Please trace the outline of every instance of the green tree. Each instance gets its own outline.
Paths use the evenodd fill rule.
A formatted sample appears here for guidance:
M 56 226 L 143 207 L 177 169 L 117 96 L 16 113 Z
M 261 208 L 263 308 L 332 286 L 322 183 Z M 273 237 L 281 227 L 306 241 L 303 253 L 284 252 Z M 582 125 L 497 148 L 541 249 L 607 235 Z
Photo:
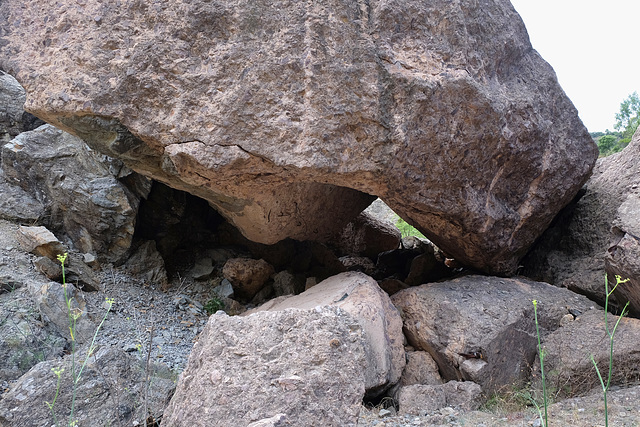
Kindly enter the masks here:
M 628 138 L 630 140 L 640 124 L 640 98 L 637 91 L 627 97 L 620 105 L 620 112 L 616 114 L 616 120 L 615 129 L 623 132 L 623 140 Z
M 612 135 L 603 135 L 598 138 L 597 144 L 599 151 L 602 156 L 606 156 L 615 152 L 614 150 L 617 148 L 617 143 L 619 139 Z

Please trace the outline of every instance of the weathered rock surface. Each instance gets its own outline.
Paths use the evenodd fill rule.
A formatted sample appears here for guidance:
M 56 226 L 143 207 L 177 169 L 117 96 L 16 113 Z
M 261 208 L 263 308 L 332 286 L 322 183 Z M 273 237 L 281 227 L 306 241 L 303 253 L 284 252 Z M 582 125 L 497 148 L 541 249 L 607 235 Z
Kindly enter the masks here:
M 142 241 L 134 251 L 125 264 L 125 269 L 131 274 L 143 280 L 149 284 L 153 284 L 162 286 L 166 286 L 168 279 L 164 260 L 157 250 L 155 241 Z
M 75 247 L 81 252 L 97 254 L 104 261 L 114 262 L 122 260 L 130 246 L 134 230 L 139 199 L 117 180 L 104 156 L 90 150 L 82 140 L 46 124 L 35 130 L 22 133 L 2 147 L 2 164 L 5 178 L 8 182 L 19 186 L 25 191 L 33 195 L 47 209 L 41 220 L 51 231 L 64 233 Z
M 585 312 L 594 303 L 572 292 L 543 283 L 522 279 L 504 279 L 480 276 L 468 276 L 444 282 L 432 283 L 407 289 L 394 294 L 391 298 L 403 317 L 405 336 L 414 348 L 429 352 L 437 363 L 443 380 L 469 380 L 478 383 L 487 394 L 504 386 L 510 386 L 528 377 L 535 358 L 537 341 L 532 300 L 538 300 L 538 318 L 541 334 L 545 335 L 559 327 L 561 317 L 568 313 L 567 307 Z
M 0 70 L 0 142 L 7 142 L 18 134 L 23 131 L 21 124 L 22 116 L 24 113 L 23 107 L 26 97 L 25 91 L 15 79 L 14 77 Z
M 26 94 L 21 85 L 16 81 L 14 77 L 0 70 L 0 143 L 4 143 L 9 141 L 20 133 L 26 131 L 31 130 L 44 123 L 32 115 L 23 110 Z
M 51 328 L 46 326 L 39 320 L 40 314 L 36 306 L 31 299 L 27 287 L 22 287 L 5 293 L 0 289 L 0 336 L 0 380 L 13 380 L 18 378 L 39 362 L 61 356 L 67 344 L 66 340 Z
M 568 288 L 587 295 L 594 299 L 604 301 L 604 282 L 605 270 L 612 274 L 622 274 L 630 278 L 635 270 L 633 264 L 638 261 L 634 251 L 638 239 L 632 237 L 634 231 L 640 227 L 640 220 L 637 216 L 637 201 L 640 190 L 640 131 L 637 131 L 628 146 L 621 152 L 598 160 L 583 196 L 560 214 L 554 225 L 545 232 L 536 246 L 524 261 L 525 267 L 524 274 L 532 278 Z M 605 268 L 605 256 L 607 257 L 610 268 Z
M 143 425 L 147 417 L 143 412 L 146 407 L 153 419 L 159 419 L 175 385 L 166 371 L 157 371 L 152 363 L 150 372 L 149 391 L 145 392 L 145 381 L 146 373 L 143 366 L 124 352 L 111 347 L 104 347 L 90 357 L 77 384 L 74 417 L 79 427 L 125 425 Z M 4 427 L 20 427 L 24 426 L 49 427 L 57 424 L 45 402 L 53 402 L 56 391 L 58 378 L 53 370 L 63 369 L 60 376 L 59 390 L 53 410 L 56 414 L 57 420 L 65 424 L 69 419 L 74 386 L 72 380 L 72 358 L 69 354 L 62 359 L 54 359 L 39 363 L 23 376 L 18 381 L 0 400 L 0 425 Z M 79 354 L 76 357 L 76 369 L 80 369 L 81 364 L 86 356 Z
M 30 194 L 19 186 L 10 184 L 5 180 L 3 171 L 0 166 L 0 219 L 33 224 L 38 222 L 46 213 L 45 206 L 37 200 Z
M 311 310 L 291 309 L 273 312 L 258 312 L 246 317 L 228 316 L 222 312 L 211 316 L 192 352 L 187 367 L 180 377 L 175 394 L 165 412 L 162 425 L 171 427 L 192 425 L 223 426 L 244 425 L 269 419 L 283 413 L 289 425 L 355 426 L 364 394 L 365 341 L 361 326 L 351 315 L 337 308 L 319 308 Z
M 612 233 L 615 239 L 605 254 L 605 267 L 609 283 L 613 287 L 616 283 L 616 275 L 620 276 L 623 280 L 628 279 L 625 283 L 616 287 L 614 293 L 618 302 L 623 306 L 628 300 L 630 312 L 636 316 L 640 316 L 640 177 L 637 177 L 637 184 L 633 185 L 627 197 L 617 210 L 617 214 L 612 224 Z M 640 160 L 640 155 L 635 159 Z M 640 140 L 640 132 L 638 135 Z
M 545 353 L 544 366 L 547 385 L 554 394 L 562 398 L 585 395 L 601 385 L 591 360 L 593 356 L 606 383 L 609 364 L 609 338 L 605 330 L 604 311 L 589 311 L 579 316 L 572 322 L 558 329 L 546 337 L 542 342 Z M 623 318 L 616 329 L 613 356 L 613 372 L 611 386 L 627 386 L 635 384 L 640 380 L 638 342 L 640 342 L 640 320 L 633 318 Z M 611 332 L 619 317 L 609 314 L 608 320 Z M 535 371 L 540 372 L 539 360 L 536 358 Z M 535 387 L 541 388 L 539 380 Z
M 79 343 L 84 343 L 91 340 L 95 331 L 97 324 L 90 319 L 85 300 L 82 293 L 69 283 L 65 285 L 55 282 L 42 283 L 33 281 L 27 284 L 30 293 L 42 317 L 43 322 L 47 323 L 56 330 L 58 334 L 64 337 L 70 342 L 74 339 Z M 72 326 L 70 322 L 74 322 L 73 331 L 73 338 L 70 333 Z M 77 317 L 75 321 L 70 320 L 70 316 Z
M 423 415 L 448 406 L 462 408 L 466 410 L 475 410 L 480 406 L 482 390 L 480 386 L 470 381 L 461 382 L 457 381 L 450 381 L 445 384 L 437 385 L 412 385 L 400 387 L 398 395 L 399 414 Z
M 323 240 L 334 234 L 378 196 L 452 257 L 487 272 L 511 274 L 528 248 L 587 179 L 597 155 L 596 147 L 546 62 L 532 48 L 522 21 L 507 0 L 460 5 L 456 2 L 405 0 L 363 3 L 345 0 L 317 3 L 280 1 L 238 2 L 174 1 L 163 6 L 127 0 L 117 6 L 89 0 L 79 9 L 74 2 L 5 0 L 0 15 L 0 66 L 15 75 L 29 93 L 26 110 L 84 139 L 94 148 L 122 160 L 132 169 L 208 200 L 250 239 L 269 244 L 286 238 Z
M 291 308 L 311 310 L 317 307 L 330 306 L 337 307 L 349 313 L 361 324 L 367 344 L 366 353 L 366 362 L 363 368 L 367 395 L 375 397 L 399 381 L 406 362 L 403 344 L 404 338 L 402 334 L 402 319 L 386 293 L 379 288 L 375 280 L 360 272 L 347 272 L 334 276 L 319 283 L 301 294 L 283 299 L 272 300 L 260 306 L 257 310 L 279 311 Z
M 251 300 L 263 287 L 267 281 L 274 273 L 273 267 L 263 259 L 258 260 L 249 258 L 232 258 L 227 261 L 224 266 L 222 271 L 224 276 L 233 286 L 235 296 L 244 300 Z
M 20 226 L 16 235 L 17 240 L 25 251 L 53 260 L 57 260 L 57 256 L 61 256 L 68 250 L 49 229 L 43 226 Z
M 401 234 L 397 228 L 380 221 L 366 213 L 363 212 L 345 226 L 339 235 L 337 243 L 341 253 L 345 255 L 359 255 L 368 257 L 375 260 L 380 252 L 396 249 L 400 246 L 401 238 Z
M 404 386 L 417 384 L 424 385 L 435 385 L 442 384 L 442 379 L 439 374 L 438 370 L 438 366 L 431 355 L 425 351 L 406 351 L 406 365 L 402 374 L 401 383 Z

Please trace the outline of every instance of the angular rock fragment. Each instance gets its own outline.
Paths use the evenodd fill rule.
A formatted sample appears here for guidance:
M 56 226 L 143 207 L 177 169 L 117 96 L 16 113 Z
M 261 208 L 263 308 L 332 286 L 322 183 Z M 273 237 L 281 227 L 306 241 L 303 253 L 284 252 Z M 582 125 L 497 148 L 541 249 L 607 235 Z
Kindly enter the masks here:
M 376 397 L 399 381 L 405 364 L 405 354 L 403 346 L 402 319 L 388 297 L 378 286 L 375 280 L 360 272 L 347 272 L 326 279 L 299 295 L 270 301 L 255 310 L 277 311 L 291 308 L 311 310 L 317 307 L 337 307 L 348 312 L 361 324 L 367 344 L 366 351 L 366 362 L 363 367 L 367 397 Z
M 593 310 L 580 315 L 572 322 L 548 335 L 543 342 L 545 352 L 544 365 L 547 387 L 562 398 L 586 395 L 592 390 L 600 388 L 600 382 L 591 360 L 592 355 L 606 383 L 609 363 L 610 350 L 609 339 L 605 332 L 604 312 Z M 633 318 L 626 318 L 621 320 L 614 337 L 613 368 L 611 382 L 612 386 L 626 386 L 637 383 L 640 378 L 640 354 L 637 349 L 640 341 L 640 320 Z M 610 313 L 608 319 L 610 331 L 619 318 Z M 534 366 L 534 372 L 540 372 L 538 357 Z M 538 375 L 534 387 L 541 389 Z
M 261 311 L 245 317 L 230 317 L 220 311 L 211 317 L 191 353 L 188 364 L 179 379 L 176 391 L 164 413 L 163 426 L 173 427 L 191 425 L 225 426 L 259 424 L 269 419 L 285 417 L 288 425 L 355 426 L 364 394 L 364 372 L 365 342 L 360 324 L 343 310 L 336 308 L 320 308 L 309 310 L 290 309 L 272 312 Z
M 337 244 L 341 252 L 346 255 L 357 255 L 369 257 L 375 260 L 380 252 L 396 249 L 399 247 L 401 239 L 400 232 L 395 227 L 378 220 L 367 213 L 363 212 L 346 225 L 344 229 L 341 231 L 337 240 Z
M 457 279 L 413 287 L 394 294 L 391 298 L 403 317 L 403 329 L 409 343 L 416 349 L 428 351 L 437 363 L 443 380 L 459 380 L 472 381 L 480 385 L 485 392 L 489 393 L 527 379 L 536 354 L 537 341 L 532 300 L 538 300 L 538 319 L 543 336 L 558 328 L 562 317 L 572 308 L 585 312 L 594 304 L 581 295 L 543 283 L 520 279 L 504 279 L 480 276 L 466 276 Z
M 131 274 L 136 276 L 150 284 L 161 286 L 166 286 L 168 282 L 167 274 L 164 260 L 156 248 L 155 241 L 142 241 L 131 256 L 127 261 L 124 268 Z
M 41 220 L 44 225 L 64 238 L 68 238 L 79 251 L 96 254 L 102 261 L 115 262 L 123 260 L 131 244 L 134 230 L 139 199 L 116 179 L 103 155 L 94 152 L 80 139 L 48 125 L 44 125 L 35 130 L 22 133 L 2 147 L 2 163 L 5 179 L 35 197 L 45 208 Z
M 592 176 L 586 184 L 584 193 L 561 213 L 553 226 L 546 231 L 524 262 L 524 274 L 533 278 L 571 289 L 603 304 L 605 297 L 603 280 L 607 271 L 611 283 L 615 283 L 614 274 L 620 274 L 633 279 L 638 264 L 635 239 L 631 239 L 633 232 L 626 236 L 627 230 L 638 230 L 640 223 L 637 208 L 640 189 L 640 131 L 636 131 L 630 143 L 623 151 L 598 160 Z M 634 312 L 638 310 L 638 294 L 632 298 L 621 295 L 623 305 L 628 298 L 634 301 Z M 637 279 L 629 288 L 638 289 Z
M 407 351 L 406 354 L 407 363 L 402 374 L 401 385 L 406 386 L 415 384 L 428 385 L 435 385 L 442 384 L 442 379 L 438 372 L 438 366 L 430 354 L 425 351 Z
M 41 315 L 42 320 L 70 342 L 74 340 L 79 343 L 85 343 L 91 341 L 97 325 L 90 318 L 83 295 L 71 284 L 62 285 L 56 282 L 41 283 L 37 282 L 28 282 L 28 289 Z
M 222 270 L 223 276 L 232 284 L 235 296 L 247 300 L 251 300 L 262 288 L 270 277 L 274 274 L 274 270 L 272 266 L 262 259 L 258 260 L 247 258 L 232 258 L 227 261 Z
M 21 226 L 18 231 L 16 238 L 24 250 L 38 255 L 46 257 L 52 260 L 57 260 L 57 256 L 63 254 L 68 251 L 65 246 L 60 242 L 54 234 L 45 227 L 41 226 L 32 227 L 26 226 Z

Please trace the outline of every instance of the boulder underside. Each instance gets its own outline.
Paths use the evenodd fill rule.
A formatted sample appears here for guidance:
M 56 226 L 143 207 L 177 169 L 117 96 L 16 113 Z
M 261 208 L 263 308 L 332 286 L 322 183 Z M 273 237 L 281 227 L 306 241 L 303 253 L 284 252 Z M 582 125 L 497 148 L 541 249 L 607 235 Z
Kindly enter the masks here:
M 127 0 L 114 4 L 91 0 L 82 2 L 43 0 L 24 2 L 5 0 L 0 15 L 0 67 L 15 75 L 27 91 L 26 111 L 84 139 L 93 148 L 124 161 L 131 169 L 207 200 L 251 240 L 271 244 L 286 238 L 328 240 L 378 196 L 452 257 L 489 273 L 512 274 L 519 260 L 560 209 L 569 202 L 588 177 L 598 152 L 570 101 L 559 86 L 553 71 L 530 45 L 524 25 L 508 0 L 497 0 L 471 4 L 438 0 L 371 1 L 335 0 L 317 3 L 263 0 L 249 2 L 176 0 L 165 4 Z

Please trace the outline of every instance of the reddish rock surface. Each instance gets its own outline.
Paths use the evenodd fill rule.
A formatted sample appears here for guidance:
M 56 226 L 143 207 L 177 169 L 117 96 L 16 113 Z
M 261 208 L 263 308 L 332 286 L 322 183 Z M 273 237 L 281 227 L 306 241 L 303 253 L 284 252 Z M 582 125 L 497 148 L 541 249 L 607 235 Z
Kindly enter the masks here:
M 285 238 L 327 240 L 378 196 L 453 258 L 490 273 L 512 274 L 526 251 L 562 207 L 568 203 L 588 177 L 597 155 L 596 147 L 549 66 L 531 46 L 523 23 L 508 0 L 473 3 L 410 0 L 370 1 L 333 0 L 317 3 L 263 0 L 247 2 L 177 0 L 167 3 L 38 0 L 29 2 L 5 0 L 0 11 L 0 67 L 16 76 L 28 93 L 26 110 L 86 140 L 92 147 L 123 160 L 132 169 L 207 200 L 250 239 L 270 244 Z

